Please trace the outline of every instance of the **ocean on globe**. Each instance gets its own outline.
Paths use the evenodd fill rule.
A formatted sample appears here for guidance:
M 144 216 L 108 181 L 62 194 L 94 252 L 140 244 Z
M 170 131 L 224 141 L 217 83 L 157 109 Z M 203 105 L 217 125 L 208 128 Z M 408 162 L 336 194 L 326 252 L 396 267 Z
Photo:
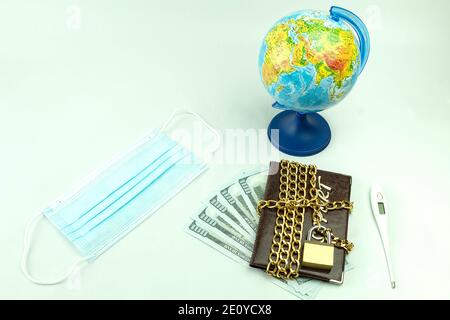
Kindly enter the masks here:
M 337 21 L 333 19 L 325 12 L 308 10 L 296 12 L 277 21 L 264 38 L 259 57 L 259 69 L 263 84 L 269 93 L 278 103 L 278 107 L 303 113 L 318 112 L 330 107 L 343 99 L 352 88 L 359 74 L 360 62 L 360 56 L 358 41 L 355 37 L 351 28 L 341 19 Z

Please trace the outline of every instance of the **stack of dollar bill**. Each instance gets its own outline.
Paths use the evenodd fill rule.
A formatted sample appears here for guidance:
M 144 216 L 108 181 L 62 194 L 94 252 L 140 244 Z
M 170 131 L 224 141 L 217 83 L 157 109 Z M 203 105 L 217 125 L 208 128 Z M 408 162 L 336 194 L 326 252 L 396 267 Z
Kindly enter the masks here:
M 187 232 L 191 235 L 205 243 L 237 262 L 249 268 L 258 222 L 257 205 L 259 200 L 263 198 L 268 171 L 261 171 L 243 175 L 236 180 L 224 186 L 205 201 L 204 205 L 190 220 L 187 227 Z M 268 277 L 272 282 L 288 291 L 301 299 L 311 299 L 315 297 L 324 283 L 320 281 L 304 278 L 299 278 L 291 280 L 278 279 L 273 277 Z

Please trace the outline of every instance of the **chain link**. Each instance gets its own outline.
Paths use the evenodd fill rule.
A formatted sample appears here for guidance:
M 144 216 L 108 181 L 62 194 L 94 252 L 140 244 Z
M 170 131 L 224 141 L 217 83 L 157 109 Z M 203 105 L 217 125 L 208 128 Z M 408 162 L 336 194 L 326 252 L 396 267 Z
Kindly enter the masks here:
M 313 225 L 318 226 L 316 233 L 320 233 L 322 241 L 326 240 L 326 236 L 330 233 L 333 245 L 339 248 L 343 248 L 347 253 L 353 248 L 353 244 L 345 239 L 341 239 L 333 234 L 331 228 L 327 228 L 321 225 L 321 222 L 326 222 L 322 214 L 331 210 L 346 209 L 350 211 L 353 209 L 353 203 L 348 201 L 337 201 L 331 202 L 325 201 L 319 197 L 316 185 L 317 166 L 311 165 L 304 165 L 293 161 L 283 160 L 280 163 L 280 186 L 278 200 L 261 200 L 258 204 L 258 214 L 265 208 L 277 209 L 273 238 L 266 272 L 274 277 L 287 279 L 299 277 L 301 248 L 304 219 L 306 208 L 312 208 L 313 212 L 312 215 Z M 308 176 L 310 187 L 308 200 L 306 191 L 308 183 Z

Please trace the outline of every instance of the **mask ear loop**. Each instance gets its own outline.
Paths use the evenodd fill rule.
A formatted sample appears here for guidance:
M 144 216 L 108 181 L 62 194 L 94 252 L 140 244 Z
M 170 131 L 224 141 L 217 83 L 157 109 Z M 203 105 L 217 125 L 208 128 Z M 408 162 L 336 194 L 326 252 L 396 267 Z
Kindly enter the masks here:
M 219 133 L 217 129 L 213 128 L 204 118 L 197 113 L 193 111 L 182 109 L 175 109 L 169 118 L 161 128 L 161 132 L 165 132 L 170 125 L 177 116 L 184 115 L 186 114 L 191 115 L 195 117 L 214 135 L 215 141 L 215 145 L 211 153 L 214 154 L 220 147 L 221 142 L 221 138 Z
M 44 216 L 41 212 L 40 214 L 34 217 L 29 221 L 25 230 L 24 237 L 24 247 L 22 255 L 21 264 L 21 269 L 26 278 L 32 282 L 39 285 L 53 285 L 58 284 L 63 282 L 78 270 L 79 267 L 87 262 L 88 258 L 82 258 L 76 261 L 69 269 L 66 274 L 56 279 L 51 281 L 47 281 L 39 280 L 33 277 L 30 273 L 28 269 L 28 260 L 31 247 L 32 238 L 34 230 L 39 222 Z

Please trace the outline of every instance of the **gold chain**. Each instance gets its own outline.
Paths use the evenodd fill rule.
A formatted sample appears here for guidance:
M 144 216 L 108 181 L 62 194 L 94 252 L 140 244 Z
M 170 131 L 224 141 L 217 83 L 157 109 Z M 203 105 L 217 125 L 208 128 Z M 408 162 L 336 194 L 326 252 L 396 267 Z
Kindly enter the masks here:
M 298 206 L 294 206 L 295 215 L 294 220 L 294 235 L 291 252 L 290 259 L 289 277 L 294 277 L 294 278 L 299 276 L 300 262 L 301 240 L 302 241 L 303 226 L 305 211 L 305 207 Z M 307 175 L 306 166 L 299 164 L 298 167 L 298 171 L 300 179 L 297 183 L 297 197 L 293 200 L 300 198 L 306 198 L 306 187 Z
M 322 234 L 322 241 L 325 240 L 327 233 L 330 233 L 333 245 L 337 247 L 342 248 L 347 252 L 351 251 L 353 244 L 347 240 L 341 239 L 333 234 L 331 228 L 326 228 L 321 225 L 321 221 L 326 221 L 323 217 L 323 212 L 344 208 L 351 211 L 353 207 L 353 203 L 348 201 L 342 201 L 328 202 L 321 199 L 318 195 L 316 184 L 316 178 L 317 168 L 313 165 L 304 165 L 293 161 L 283 160 L 280 163 L 280 188 L 278 200 L 261 200 L 258 204 L 258 212 L 260 213 L 263 208 L 277 209 L 273 238 L 269 258 L 269 262 L 266 269 L 267 273 L 278 278 L 294 278 L 299 276 L 301 244 L 305 211 L 307 207 L 312 208 L 313 212 L 312 216 L 313 224 L 320 227 L 316 230 Z M 310 187 L 308 200 L 306 191 L 308 180 L 308 175 Z

